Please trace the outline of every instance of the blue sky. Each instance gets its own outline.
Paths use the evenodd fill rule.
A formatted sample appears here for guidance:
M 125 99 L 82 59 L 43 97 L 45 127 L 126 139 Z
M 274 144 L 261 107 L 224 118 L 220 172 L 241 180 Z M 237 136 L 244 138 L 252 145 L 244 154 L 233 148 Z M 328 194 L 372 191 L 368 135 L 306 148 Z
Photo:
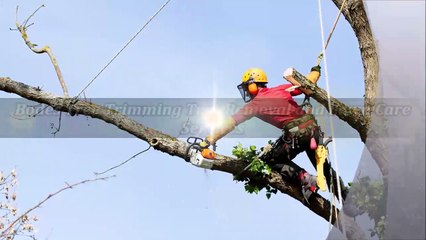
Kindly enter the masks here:
M 251 66 L 262 67 L 267 73 L 271 86 L 282 84 L 282 71 L 293 66 L 301 72 L 308 72 L 321 49 L 321 41 L 317 1 L 173 1 L 166 8 L 94 83 L 86 92 L 88 97 L 146 98 L 153 97 L 213 97 L 215 88 L 217 97 L 240 97 L 236 88 L 244 71 Z M 250 195 L 244 192 L 243 184 L 232 182 L 232 176 L 219 172 L 206 172 L 191 166 L 180 159 L 151 150 L 113 173 L 119 176 L 107 182 L 93 183 L 67 192 L 50 201 L 35 213 L 40 219 L 36 226 L 40 239 L 232 239 L 255 239 L 281 236 L 284 232 L 292 239 L 324 239 L 327 235 L 328 223 L 288 196 L 279 194 L 267 200 L 264 194 Z M 0 35 L 2 39 L 0 66 L 0 75 L 9 77 L 60 95 L 61 91 L 55 74 L 47 56 L 34 54 L 27 48 L 17 32 L 9 31 L 14 25 L 16 5 L 20 5 L 20 21 L 41 4 L 47 5 L 34 18 L 35 25 L 29 29 L 30 40 L 40 45 L 49 44 L 56 55 L 72 96 L 77 94 L 87 83 L 161 5 L 163 1 L 127 1 L 123 4 L 111 1 L 10 1 L 0 0 Z M 19 175 L 18 197 L 20 209 L 26 209 L 68 182 L 74 182 L 91 177 L 93 172 L 102 170 L 122 161 L 146 147 L 146 143 L 136 139 L 0 139 L 2 148 L 1 163 L 3 172 L 16 167 Z M 363 96 L 363 72 L 357 43 L 351 28 L 342 17 L 327 52 L 331 94 L 337 97 L 359 98 Z M 352 180 L 363 148 L 359 139 L 336 139 L 337 151 L 340 171 L 346 182 Z M 267 139 L 224 139 L 219 142 L 219 153 L 230 155 L 231 147 L 239 142 L 245 145 L 263 145 Z M 337 13 L 336 7 L 329 1 L 323 1 L 324 22 L 327 33 Z M 312 172 L 312 167 L 303 153 L 295 161 Z M 13 96 L 0 92 L 0 98 Z M 325 87 L 324 78 L 318 85 Z

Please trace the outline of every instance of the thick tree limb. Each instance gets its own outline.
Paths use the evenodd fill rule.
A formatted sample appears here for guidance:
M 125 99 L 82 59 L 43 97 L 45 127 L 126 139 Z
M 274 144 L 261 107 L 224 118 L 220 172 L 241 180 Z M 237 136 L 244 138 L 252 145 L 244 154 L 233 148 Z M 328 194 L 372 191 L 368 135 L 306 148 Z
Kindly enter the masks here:
M 379 67 L 377 51 L 375 42 L 365 9 L 365 7 L 362 0 L 347 0 L 342 12 L 342 13 L 351 26 L 357 38 L 359 45 L 362 61 L 364 68 L 365 97 L 364 104 L 364 113 L 366 117 L 366 127 L 369 128 L 371 114 L 375 103 L 375 99 L 377 95 L 378 81 L 378 75 Z M 343 0 L 332 0 L 337 7 L 340 8 Z
M 365 129 L 360 135 L 366 134 L 365 138 L 361 137 L 367 148 L 378 165 L 384 178 L 389 174 L 388 161 L 384 154 L 386 151 L 378 136 L 384 137 L 384 133 L 380 134 L 375 131 L 377 130 L 371 127 L 371 120 L 375 105 L 376 98 L 378 93 L 378 84 L 379 62 L 376 44 L 369 22 L 366 10 L 362 0 L 347 0 L 342 12 L 342 13 L 351 26 L 358 41 L 364 70 L 364 85 L 365 83 L 364 106 Z M 336 7 L 340 8 L 342 4 L 343 0 L 332 0 Z M 375 119 L 378 125 L 385 121 L 383 117 L 380 119 Z
M 361 140 L 365 143 L 380 169 L 383 176 L 387 176 L 388 172 L 388 166 L 386 158 L 384 154 L 383 146 L 379 141 L 377 133 L 367 127 L 367 120 L 365 116 L 359 108 L 352 108 L 348 106 L 331 96 L 330 95 L 331 107 L 331 112 L 354 128 L 360 134 Z M 304 76 L 292 68 L 288 68 L 284 73 L 285 78 L 294 84 L 298 84 L 316 100 L 326 108 L 330 112 L 328 101 L 328 96 L 327 92 L 311 82 Z M 369 137 L 368 139 L 367 138 L 367 132 Z M 371 141 L 367 140 L 372 139 Z
M 330 96 L 331 106 L 331 112 L 341 119 L 346 122 L 352 127 L 359 132 L 362 141 L 365 142 L 366 138 L 367 130 L 366 125 L 366 121 L 361 109 L 357 108 L 353 108 L 349 107 L 335 98 Z M 284 76 L 287 80 L 294 81 L 294 80 L 299 83 L 301 87 L 307 89 L 311 92 L 311 96 L 326 108 L 330 112 L 328 101 L 328 96 L 327 92 L 311 82 L 304 76 L 291 67 L 284 72 Z
M 364 111 L 358 108 L 351 108 L 342 103 L 335 98 L 331 98 L 331 109 L 334 114 L 354 128 L 360 134 L 361 140 L 365 143 L 369 151 L 379 167 L 383 176 L 387 176 L 389 172 L 387 159 L 384 153 L 386 152 L 380 141 L 379 136 L 384 136 L 384 134 L 379 134 L 371 126 L 371 120 L 375 105 L 376 98 L 378 93 L 378 75 L 379 67 L 375 41 L 370 26 L 365 8 L 362 0 L 348 0 L 343 8 L 342 13 L 353 29 L 358 40 L 364 71 L 365 94 L 364 97 Z M 322 89 L 312 84 L 302 75 L 296 71 L 289 70 L 286 74 L 307 89 L 310 94 L 313 90 L 312 97 L 329 110 L 327 97 L 327 93 Z M 342 5 L 343 0 L 332 0 L 339 9 Z M 381 118 L 381 122 L 385 122 L 382 116 Z M 380 123 L 379 119 L 374 120 Z
M 145 126 L 129 118 L 114 110 L 85 101 L 80 100 L 76 101 L 69 98 L 63 98 L 55 96 L 23 83 L 18 82 L 6 77 L 0 77 L 0 90 L 7 92 L 16 94 L 24 98 L 51 106 L 55 110 L 69 113 L 72 115 L 79 114 L 99 119 L 114 125 L 138 138 L 147 142 L 154 148 L 165 153 L 182 158 L 186 158 L 186 153 L 187 143 L 181 141 L 171 136 L 151 128 Z M 310 204 L 305 203 L 301 190 L 299 185 L 284 180 L 279 173 L 274 172 L 266 178 L 258 180 L 273 187 L 297 200 L 310 209 L 314 213 L 328 221 L 330 216 L 330 202 L 319 195 L 314 194 L 310 199 Z M 243 168 L 247 165 L 244 162 L 233 158 L 221 155 L 218 155 L 212 170 L 216 170 L 234 174 L 240 173 Z M 351 239 L 360 239 L 360 234 L 363 232 L 359 229 L 351 233 L 357 236 L 347 236 Z M 333 211 L 332 218 L 332 223 L 336 221 L 335 215 Z M 353 223 L 349 225 L 357 225 Z
M 186 158 L 186 153 L 187 143 L 179 140 L 171 136 L 151 128 L 145 126 L 125 116 L 118 112 L 102 106 L 85 101 L 79 100 L 73 103 L 73 99 L 57 97 L 51 94 L 39 90 L 26 84 L 14 81 L 9 78 L 0 78 L 0 90 L 16 94 L 27 99 L 48 105 L 58 111 L 67 112 L 73 114 L 79 114 L 99 119 L 114 125 L 138 138 L 147 142 L 155 149 L 183 159 Z M 303 203 L 303 197 L 299 188 L 282 180 L 281 176 L 277 173 L 273 173 L 266 181 L 274 187 L 298 200 Z M 217 170 L 235 174 L 239 173 L 246 165 L 244 162 L 227 156 L 217 155 L 217 160 L 213 166 L 213 170 Z M 319 196 L 311 201 L 315 203 L 307 206 L 320 216 L 328 220 L 329 214 L 330 202 Z

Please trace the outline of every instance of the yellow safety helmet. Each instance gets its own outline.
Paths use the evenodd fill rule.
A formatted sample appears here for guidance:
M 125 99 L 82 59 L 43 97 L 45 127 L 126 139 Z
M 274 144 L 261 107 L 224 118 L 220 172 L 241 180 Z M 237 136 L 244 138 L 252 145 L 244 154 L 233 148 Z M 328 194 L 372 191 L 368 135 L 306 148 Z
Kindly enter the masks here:
M 253 80 L 253 82 L 258 83 L 268 83 L 267 77 L 265 73 L 262 69 L 258 68 L 249 68 L 244 74 L 242 78 L 242 82 L 244 83 L 250 80 Z
M 242 79 L 242 83 L 237 86 L 238 90 L 239 90 L 244 101 L 247 102 L 251 101 L 257 94 L 258 92 L 258 88 L 257 84 L 260 83 L 264 84 L 268 83 L 268 81 L 265 73 L 262 69 L 258 68 L 249 68 L 243 75 Z

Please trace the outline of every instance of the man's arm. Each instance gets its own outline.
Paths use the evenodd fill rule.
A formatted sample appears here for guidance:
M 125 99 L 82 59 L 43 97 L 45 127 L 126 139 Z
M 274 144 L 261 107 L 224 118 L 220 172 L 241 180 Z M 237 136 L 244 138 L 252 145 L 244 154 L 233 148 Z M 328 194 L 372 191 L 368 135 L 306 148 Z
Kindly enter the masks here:
M 256 99 L 254 99 L 243 107 L 236 113 L 231 117 L 228 117 L 224 122 L 224 123 L 221 128 L 213 130 L 215 131 L 206 137 L 206 139 L 210 144 L 214 144 L 218 140 L 223 137 L 230 132 L 238 125 L 254 116 L 256 113 L 256 105 L 255 103 Z
M 291 96 L 297 96 L 303 93 L 299 88 L 294 88 L 294 85 L 290 83 L 289 84 L 285 84 L 283 85 L 285 90 L 290 92 Z
M 206 137 L 207 142 L 211 144 L 215 144 L 217 140 L 218 140 L 233 130 L 236 126 L 237 125 L 236 122 L 233 117 L 228 117 L 224 122 L 224 123 L 220 129 L 215 129 L 211 134 Z

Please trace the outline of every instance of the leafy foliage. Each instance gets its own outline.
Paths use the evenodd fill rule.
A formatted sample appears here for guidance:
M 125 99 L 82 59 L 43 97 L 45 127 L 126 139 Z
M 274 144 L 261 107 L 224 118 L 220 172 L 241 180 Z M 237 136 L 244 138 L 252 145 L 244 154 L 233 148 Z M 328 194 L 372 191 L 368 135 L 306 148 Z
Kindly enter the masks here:
M 375 225 L 373 229 L 370 229 L 371 237 L 376 236 L 380 239 L 384 239 L 384 232 L 386 223 L 385 210 L 385 196 L 384 191 L 385 187 L 382 180 L 372 180 L 367 176 L 358 179 L 360 180 L 354 183 L 350 183 L 352 196 L 351 197 L 352 203 L 358 208 L 360 212 L 366 212 L 370 218 L 370 219 L 374 220 Z
M 251 146 L 247 148 L 243 148 L 242 144 L 239 144 L 233 148 L 232 153 L 235 156 L 239 159 L 248 163 L 247 170 L 255 174 L 260 177 L 264 177 L 271 174 L 271 167 L 259 158 L 260 151 L 257 150 L 256 146 Z M 245 176 L 235 176 L 236 181 L 243 181 L 245 189 L 248 193 L 253 193 L 258 194 L 262 189 L 266 189 L 266 196 L 269 200 L 272 194 L 277 194 L 277 189 L 276 189 L 269 185 L 265 185 L 253 180 Z

